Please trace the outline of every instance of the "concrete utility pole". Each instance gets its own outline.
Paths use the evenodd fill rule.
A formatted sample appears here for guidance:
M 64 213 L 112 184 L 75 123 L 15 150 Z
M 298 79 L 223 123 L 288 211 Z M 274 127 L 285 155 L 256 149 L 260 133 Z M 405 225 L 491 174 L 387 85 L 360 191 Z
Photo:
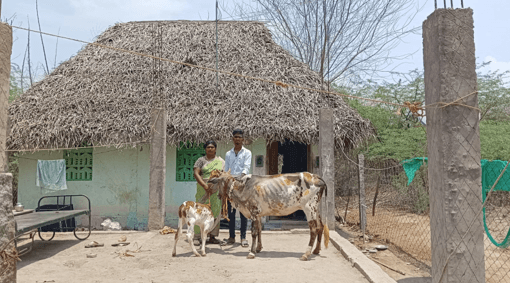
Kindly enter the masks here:
M 334 113 L 333 109 L 320 109 L 319 134 L 319 154 L 320 158 L 319 160 L 320 174 L 327 186 L 327 197 L 323 198 L 322 205 L 322 210 L 321 217 L 326 217 L 328 228 L 334 230 L 335 228 L 335 185 L 334 179 L 335 175 L 334 138 Z
M 0 173 L 8 172 L 8 161 L 7 154 L 5 151 L 7 135 L 8 105 L 10 82 L 10 77 L 11 65 L 10 58 L 12 51 L 12 28 L 5 23 L 0 23 L 0 84 L 0 144 Z M 1 0 L 0 1 L 0 21 L 1 19 Z
M 149 204 L 148 227 L 149 230 L 156 230 L 164 228 L 165 212 L 165 194 L 166 172 L 166 118 L 167 110 L 159 108 L 152 111 L 151 120 L 151 125 L 154 125 L 154 129 L 152 133 L 150 155 L 150 175 L 149 198 Z
M 163 80 L 161 60 L 153 59 L 153 108 L 151 112 L 151 130 L 150 169 L 149 202 L 148 230 L 158 230 L 164 228 L 165 214 L 165 195 L 166 173 L 166 122 L 167 116 L 166 103 L 166 99 L 161 85 Z M 158 57 L 162 57 L 162 34 L 160 24 L 153 27 L 155 32 L 153 36 L 154 42 L 154 52 Z
M 10 73 L 11 65 L 10 58 L 12 50 L 12 28 L 7 24 L 0 22 L 0 255 L 13 254 L 14 244 L 7 244 L 15 237 L 15 226 L 14 217 L 12 211 L 13 207 L 12 184 L 12 174 L 6 172 L 7 162 L 5 148 L 6 144 L 7 116 L 10 81 Z M 16 282 L 16 265 L 17 261 L 8 256 L 6 261 L 3 260 L 4 257 L 0 256 L 0 282 Z M 0 1 L 0 12 L 1 10 L 1 0 Z
M 8 256 L 0 256 L 0 282 L 16 282 L 16 278 L 17 266 L 16 268 L 17 261 L 9 256 L 8 255 L 16 255 L 14 251 L 15 247 L 14 243 L 9 243 L 15 236 L 15 224 L 13 212 L 12 196 L 12 174 L 8 173 L 0 173 L 0 255 L 6 255 Z
M 425 71 L 425 95 L 426 105 L 441 104 L 427 108 L 427 134 L 430 194 L 430 216 L 432 251 L 432 274 L 433 282 L 460 282 L 464 283 L 485 282 L 484 245 L 484 231 L 482 217 L 479 213 L 482 208 L 481 163 L 479 125 L 479 114 L 477 110 L 460 105 L 443 105 L 466 97 L 458 102 L 473 107 L 478 107 L 477 84 L 473 23 L 473 11 L 469 9 L 436 9 L 423 24 L 424 63 Z

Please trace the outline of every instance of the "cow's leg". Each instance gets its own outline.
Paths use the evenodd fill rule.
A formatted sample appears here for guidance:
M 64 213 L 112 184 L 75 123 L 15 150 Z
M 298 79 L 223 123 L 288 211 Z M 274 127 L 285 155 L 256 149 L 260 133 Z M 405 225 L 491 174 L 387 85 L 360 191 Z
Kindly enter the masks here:
M 203 225 L 200 225 L 201 237 L 201 254 L 202 256 L 206 256 L 205 249 L 206 242 L 207 238 L 207 233 L 208 235 L 206 228 L 207 226 L 205 224 L 201 224 Z
M 201 256 L 197 251 L 193 243 L 195 221 L 195 220 L 196 219 L 188 219 L 188 223 L 187 232 L 186 237 L 187 235 L 188 242 L 195 256 L 199 257 Z M 202 232 L 202 229 L 201 230 Z
M 262 248 L 263 248 L 262 245 L 261 240 L 262 226 L 261 217 L 257 217 L 257 219 L 258 239 L 256 251 L 257 253 L 261 252 Z
M 322 233 L 323 235 L 324 226 L 319 211 L 319 207 L 321 200 L 321 196 L 320 194 L 316 196 L 315 196 L 310 203 L 310 206 L 312 213 L 316 215 L 315 222 L 316 220 L 317 234 L 317 243 L 315 248 L 313 252 L 313 254 L 319 254 L 321 249 Z
M 313 254 L 319 254 L 321 249 L 321 244 L 322 236 L 324 229 L 324 224 L 323 224 L 319 213 L 316 221 L 318 229 L 317 230 L 317 241 L 316 246 L 313 252 Z
M 255 258 L 256 249 L 257 245 L 258 227 L 258 222 L 257 217 L 252 217 L 252 225 L 251 229 L 252 233 L 252 243 L 251 250 L 248 256 L 247 257 L 248 259 L 252 259 Z
M 214 217 L 213 219 L 209 219 L 205 221 L 201 228 L 201 235 L 202 241 L 201 252 L 202 256 L 206 256 L 205 247 L 207 235 L 209 234 L 214 227 L 213 228 L 214 222 Z
M 172 256 L 175 257 L 176 255 L 176 249 L 177 243 L 179 239 L 179 237 L 181 233 L 184 220 L 185 219 L 181 217 L 178 221 L 178 229 L 175 236 L 174 248 L 173 249 Z
M 309 244 L 305 253 L 300 259 L 304 261 L 308 260 L 308 259 L 311 254 L 312 249 L 317 235 L 317 210 L 315 210 L 309 205 L 311 204 L 307 204 L 303 209 L 307 218 L 310 230 L 310 239 Z

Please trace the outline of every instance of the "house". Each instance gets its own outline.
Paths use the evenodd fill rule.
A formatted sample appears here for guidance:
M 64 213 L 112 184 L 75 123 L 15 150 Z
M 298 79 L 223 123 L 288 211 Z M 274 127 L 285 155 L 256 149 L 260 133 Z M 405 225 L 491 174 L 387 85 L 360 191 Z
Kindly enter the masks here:
M 44 194 L 36 186 L 37 160 L 67 159 L 67 194 L 86 194 L 92 201 L 92 223 L 95 228 L 106 218 L 111 218 L 129 229 L 145 229 L 147 224 L 149 192 L 150 110 L 163 100 L 167 109 L 166 224 L 175 224 L 177 220 L 177 209 L 183 201 L 195 199 L 196 183 L 192 175 L 194 160 L 203 154 L 203 149 L 180 147 L 184 144 L 199 144 L 209 139 L 219 142 L 217 153 L 223 157 L 232 146 L 231 135 L 233 128 L 244 128 L 247 142 L 245 146 L 253 152 L 252 174 L 275 174 L 277 169 L 278 152 L 284 155 L 284 168 L 288 171 L 313 171 L 319 135 L 319 109 L 329 107 L 335 110 L 335 141 L 337 147 L 352 148 L 374 133 L 369 120 L 363 119 L 338 96 L 226 75 L 206 70 L 88 44 L 72 58 L 62 64 L 9 106 L 11 129 L 8 139 L 8 149 L 20 151 L 18 200 L 28 208 L 36 208 L 38 199 Z M 120 23 L 108 29 L 94 41 L 99 44 L 214 69 L 218 57 L 218 68 L 231 72 L 318 89 L 322 87 L 320 76 L 272 41 L 270 31 L 260 22 L 218 22 L 218 50 L 216 50 L 216 21 L 157 21 Z M 85 206 L 80 201 L 75 207 Z

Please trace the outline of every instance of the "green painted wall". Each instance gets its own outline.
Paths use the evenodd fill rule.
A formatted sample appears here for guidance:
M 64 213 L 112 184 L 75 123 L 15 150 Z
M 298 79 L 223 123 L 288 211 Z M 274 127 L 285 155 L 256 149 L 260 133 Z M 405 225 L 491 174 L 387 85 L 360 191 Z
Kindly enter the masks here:
M 100 224 L 104 219 L 109 218 L 120 223 L 122 227 L 139 230 L 145 230 L 147 225 L 149 190 L 149 166 L 150 148 L 148 144 L 134 148 L 126 148 L 119 150 L 112 148 L 94 148 L 93 157 L 93 181 L 71 181 L 67 182 L 68 189 L 61 194 L 85 194 L 91 199 L 92 207 L 92 226 L 101 230 Z M 19 162 L 19 171 L 18 200 L 27 208 L 36 209 L 39 198 L 45 195 L 56 195 L 61 193 L 43 194 L 40 189 L 36 187 L 36 177 L 37 159 L 44 160 L 63 159 L 63 151 L 40 151 L 33 153 L 26 153 L 21 156 Z M 196 182 L 176 182 L 176 147 L 167 146 L 166 203 L 166 217 L 165 224 L 175 226 L 177 222 L 177 208 L 185 201 L 195 199 L 196 187 Z M 252 144 L 244 146 L 251 150 L 253 155 L 251 173 L 260 174 L 265 174 L 265 162 L 263 167 L 254 168 L 256 155 L 263 155 L 265 160 L 266 149 L 264 140 L 256 140 Z M 217 155 L 225 158 L 225 153 L 233 147 L 233 143 L 218 144 Z M 77 197 L 73 201 L 76 209 L 86 208 L 86 202 Z M 78 224 L 88 224 L 88 218 L 84 217 L 77 219 Z

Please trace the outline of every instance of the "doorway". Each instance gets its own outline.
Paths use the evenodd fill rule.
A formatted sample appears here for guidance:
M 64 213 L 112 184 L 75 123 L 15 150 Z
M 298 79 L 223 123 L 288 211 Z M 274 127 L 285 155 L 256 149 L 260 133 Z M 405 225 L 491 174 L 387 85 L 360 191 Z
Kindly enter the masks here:
M 296 173 L 309 171 L 309 164 L 310 146 L 303 143 L 291 141 L 287 139 L 283 142 L 273 142 L 268 147 L 268 158 L 269 163 L 268 170 L 270 175 L 278 174 L 278 155 L 283 155 L 283 165 L 281 169 L 281 174 L 290 173 Z M 299 210 L 287 216 L 270 216 L 268 220 L 306 220 L 306 216 L 302 210 Z

